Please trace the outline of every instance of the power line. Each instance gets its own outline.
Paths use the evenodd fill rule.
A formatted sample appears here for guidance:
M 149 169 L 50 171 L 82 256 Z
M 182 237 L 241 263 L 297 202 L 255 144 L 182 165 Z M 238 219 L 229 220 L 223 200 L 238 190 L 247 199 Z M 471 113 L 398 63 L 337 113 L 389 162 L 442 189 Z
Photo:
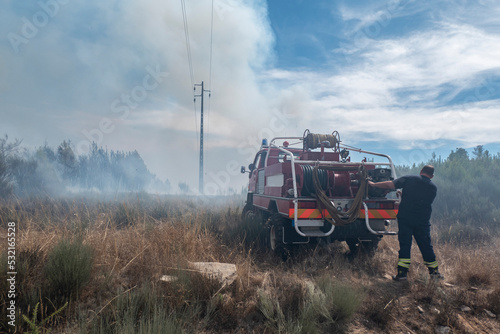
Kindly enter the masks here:
M 182 10 L 183 19 L 185 35 L 186 45 L 188 57 L 189 66 L 190 72 L 191 85 L 193 88 L 194 84 L 194 78 L 192 61 L 190 45 L 189 33 L 187 17 L 186 9 L 184 0 L 181 0 L 181 4 Z
M 212 73 L 212 59 L 213 39 L 213 28 L 214 8 L 214 0 L 212 0 L 211 5 L 211 19 L 210 40 L 210 47 L 209 68 L 209 78 L 208 85 L 210 91 L 212 89 L 211 85 Z M 209 132 L 209 127 L 210 123 L 209 120 L 211 108 L 211 91 L 209 94 L 208 108 L 207 111 L 207 136 Z
M 207 114 L 207 124 L 210 108 L 210 89 L 206 90 L 205 91 L 203 81 L 199 84 L 194 84 L 194 79 L 192 59 L 190 44 L 187 14 L 185 3 L 185 0 L 181 0 L 181 4 L 184 26 L 186 47 L 190 73 L 190 78 L 192 86 L 194 89 L 193 98 L 194 103 L 195 127 L 197 140 L 198 138 L 198 130 L 196 110 L 196 97 L 201 96 L 201 112 L 200 133 L 199 137 L 200 143 L 200 158 L 199 165 L 200 163 L 199 178 L 199 190 L 201 194 L 203 194 L 204 184 L 204 172 L 203 149 L 204 144 L 203 133 L 203 117 L 204 95 L 205 92 L 209 92 L 209 106 Z M 211 2 L 211 17 L 210 40 L 209 72 L 209 88 L 211 88 L 212 68 L 213 33 L 214 2 L 213 0 Z M 196 95 L 196 86 L 201 86 L 201 95 Z
M 186 47 L 190 74 L 191 87 L 194 87 L 194 74 L 192 60 L 190 45 L 189 31 L 188 26 L 187 13 L 185 5 L 185 0 L 181 0 L 181 5 L 182 11 L 183 21 L 185 36 Z M 196 101 L 193 97 L 193 107 L 194 111 L 195 125 L 196 140 L 197 142 L 199 137 L 198 132 L 196 106 Z
M 213 40 L 213 26 L 214 8 L 214 0 L 212 0 L 211 17 L 211 21 L 210 40 L 210 49 L 209 68 L 209 87 L 211 90 L 211 86 L 212 68 L 212 58 Z

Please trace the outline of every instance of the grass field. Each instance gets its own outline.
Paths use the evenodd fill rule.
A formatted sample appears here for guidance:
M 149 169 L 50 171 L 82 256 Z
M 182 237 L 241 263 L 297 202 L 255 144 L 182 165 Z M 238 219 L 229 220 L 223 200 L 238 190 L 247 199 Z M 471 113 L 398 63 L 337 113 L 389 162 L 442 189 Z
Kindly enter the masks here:
M 432 233 L 445 282 L 430 281 L 418 250 L 414 247 L 413 262 L 408 284 L 395 283 L 390 278 L 396 266 L 398 246 L 396 237 L 384 237 L 374 257 L 360 255 L 354 259 L 347 257 L 348 249 L 344 243 L 299 248 L 295 257 L 285 262 L 266 251 L 259 243 L 259 230 L 254 222 L 240 220 L 243 198 L 188 198 L 134 194 L 116 199 L 82 196 L 63 199 L 43 198 L 5 202 L 0 206 L 0 231 L 2 246 L 0 287 L 2 316 L 0 327 L 1 332 L 13 331 L 6 318 L 8 302 L 7 261 L 7 222 L 16 221 L 16 328 L 18 332 L 87 333 L 433 333 L 437 326 L 448 326 L 453 333 L 500 333 L 500 239 L 497 231 L 463 230 L 448 222 L 436 222 Z M 214 277 L 207 277 L 192 268 L 190 262 L 219 262 L 236 264 L 238 278 L 227 287 Z M 164 274 L 176 277 L 171 283 L 159 280 Z

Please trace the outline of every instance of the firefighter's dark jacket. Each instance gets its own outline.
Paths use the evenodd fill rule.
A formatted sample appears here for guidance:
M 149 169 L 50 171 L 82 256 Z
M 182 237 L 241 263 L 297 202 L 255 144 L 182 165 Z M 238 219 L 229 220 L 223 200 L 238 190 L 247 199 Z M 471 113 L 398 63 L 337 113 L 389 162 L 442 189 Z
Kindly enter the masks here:
M 416 221 L 420 221 L 424 223 L 429 221 L 432 213 L 432 205 L 437 193 L 437 187 L 428 177 L 421 175 L 417 176 L 413 175 L 407 175 L 399 178 L 393 181 L 394 185 L 396 189 L 403 189 L 402 194 L 402 199 L 400 205 L 399 204 L 398 218 L 409 219 Z

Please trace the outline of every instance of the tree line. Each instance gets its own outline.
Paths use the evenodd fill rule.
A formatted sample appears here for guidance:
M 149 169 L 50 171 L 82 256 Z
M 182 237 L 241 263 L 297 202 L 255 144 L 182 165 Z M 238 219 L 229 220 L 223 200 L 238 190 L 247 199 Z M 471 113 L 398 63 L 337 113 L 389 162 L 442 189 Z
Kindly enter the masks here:
M 46 144 L 33 150 L 21 149 L 19 140 L 10 141 L 6 135 L 4 138 L 0 138 L 0 197 L 7 197 L 11 195 L 21 196 L 38 195 L 46 194 L 51 196 L 64 194 L 73 191 L 128 192 L 146 191 L 163 193 L 170 191 L 170 184 L 168 180 L 162 181 L 155 175 L 149 171 L 138 151 L 109 151 L 93 143 L 88 153 L 81 155 L 75 155 L 71 141 L 63 141 L 55 150 Z
M 434 164 L 435 170 L 433 181 L 438 187 L 438 193 L 433 206 L 433 220 L 438 221 L 445 221 L 451 224 L 457 223 L 480 227 L 484 226 L 495 227 L 500 227 L 500 178 L 500 153 L 493 155 L 481 145 L 474 147 L 471 155 L 463 147 L 452 150 L 448 157 L 444 159 L 433 154 L 432 159 L 417 165 L 409 166 L 400 166 L 398 175 L 413 174 L 418 174 L 424 164 Z

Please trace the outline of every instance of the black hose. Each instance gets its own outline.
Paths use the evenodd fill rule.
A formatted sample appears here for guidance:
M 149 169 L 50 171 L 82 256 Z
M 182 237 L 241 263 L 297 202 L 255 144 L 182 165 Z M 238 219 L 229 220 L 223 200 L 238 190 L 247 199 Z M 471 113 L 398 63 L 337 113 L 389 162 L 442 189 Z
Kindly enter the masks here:
M 310 165 L 300 165 L 303 173 L 303 185 L 301 193 L 301 196 L 315 196 L 317 193 L 317 191 L 326 191 L 328 188 L 328 171 L 322 169 L 318 171 L 318 184 L 316 187 L 314 179 L 314 167 Z

